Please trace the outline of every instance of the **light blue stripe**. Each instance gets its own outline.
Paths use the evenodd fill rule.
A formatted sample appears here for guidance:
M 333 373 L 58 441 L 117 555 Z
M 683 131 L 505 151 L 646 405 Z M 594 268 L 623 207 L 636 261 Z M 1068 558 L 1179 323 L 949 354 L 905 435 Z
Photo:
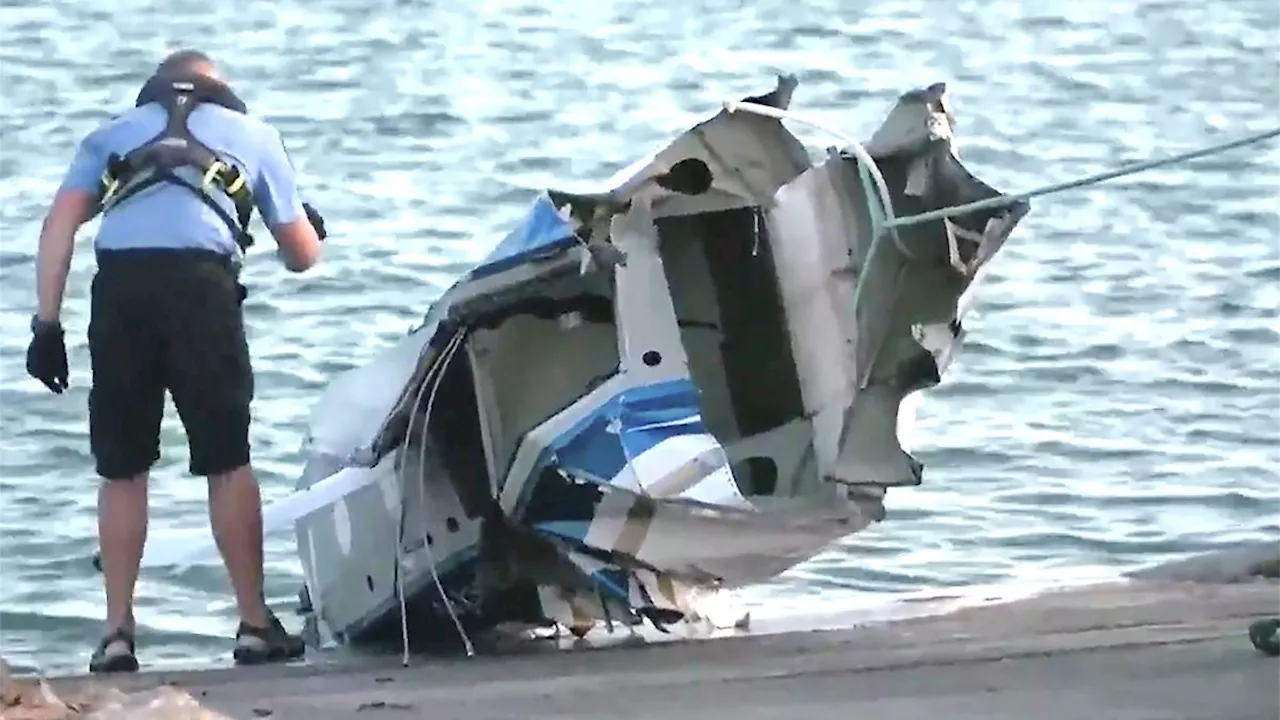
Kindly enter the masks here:
M 541 452 L 529 474 L 530 480 L 523 489 L 512 513 L 517 520 L 536 489 L 541 471 L 548 466 L 558 466 L 583 479 L 606 484 L 632 460 L 664 440 L 681 435 L 706 433 L 699 412 L 697 389 L 688 378 L 629 388 L 618 393 L 554 438 Z
M 519 265 L 535 257 L 566 248 L 577 242 L 572 225 L 562 217 L 547 195 L 543 193 L 538 196 L 529 211 L 520 222 L 463 280 L 488 276 Z

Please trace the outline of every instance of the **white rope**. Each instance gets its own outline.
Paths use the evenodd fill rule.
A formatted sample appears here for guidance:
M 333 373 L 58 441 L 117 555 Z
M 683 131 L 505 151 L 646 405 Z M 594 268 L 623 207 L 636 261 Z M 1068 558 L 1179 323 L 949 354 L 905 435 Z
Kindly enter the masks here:
M 407 605 L 404 588 L 403 541 L 403 519 L 405 500 L 405 483 L 410 479 L 405 476 L 405 456 L 414 431 L 414 421 L 423 396 L 427 395 L 427 406 L 422 414 L 423 441 L 420 445 L 418 476 L 414 481 L 419 483 L 419 508 L 422 515 L 423 546 L 426 553 L 435 585 L 463 642 L 469 657 L 474 656 L 474 648 L 459 619 L 442 585 L 427 535 L 425 505 L 425 485 L 422 478 L 425 472 L 426 425 L 429 421 L 431 408 L 446 367 L 465 336 L 466 332 L 458 332 L 450 340 L 426 374 L 414 399 L 405 434 L 404 449 L 397 458 L 394 472 L 400 491 L 401 520 L 396 525 L 397 597 L 400 611 L 402 642 L 402 664 L 407 667 L 410 662 L 410 642 L 407 617 Z
M 437 365 L 433 363 L 417 392 L 408 418 L 403 448 L 396 457 L 393 473 L 399 488 L 399 518 L 395 524 L 396 580 L 396 589 L 399 608 L 402 642 L 402 664 L 407 668 L 410 663 L 410 642 L 407 617 L 407 605 L 404 587 L 403 536 L 405 512 L 405 457 L 407 452 L 417 408 L 435 370 Z
M 404 577 L 402 523 L 396 523 L 396 587 L 397 598 L 399 609 L 402 643 L 402 665 L 406 667 L 410 666 L 410 642 L 407 617 L 407 606 L 404 585 Z M 401 492 L 401 501 L 403 504 L 403 492 Z M 397 473 L 397 478 L 401 477 Z
M 441 582 L 435 557 L 429 539 L 426 526 L 425 483 L 419 493 L 419 508 L 422 515 L 423 546 L 430 564 L 433 581 L 469 657 L 475 657 L 475 649 L 456 612 L 450 599 Z M 461 346 L 467 334 L 465 329 L 456 333 L 442 352 L 440 370 L 433 379 L 424 412 L 424 420 L 430 418 L 436 395 L 448 364 Z M 427 445 L 424 431 L 424 438 L 420 444 L 419 461 L 419 475 L 425 475 L 426 451 Z
M 887 184 L 877 165 L 859 141 L 843 132 L 806 116 L 794 112 L 756 103 L 736 101 L 725 101 L 722 106 L 730 113 L 744 111 L 753 114 L 780 120 L 789 120 L 821 130 L 844 142 L 847 150 L 851 151 L 872 180 L 880 200 L 887 222 L 895 220 L 894 210 Z M 904 254 L 911 255 L 898 243 Z M 869 208 L 873 213 L 875 208 Z

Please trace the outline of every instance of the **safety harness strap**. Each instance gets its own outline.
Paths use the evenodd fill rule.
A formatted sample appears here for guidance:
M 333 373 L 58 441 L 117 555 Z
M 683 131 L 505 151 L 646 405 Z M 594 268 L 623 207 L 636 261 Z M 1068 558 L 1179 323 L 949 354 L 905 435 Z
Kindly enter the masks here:
M 102 212 L 107 212 L 143 191 L 163 182 L 179 185 L 193 192 L 223 220 L 243 252 L 255 242 L 248 229 L 255 204 L 247 179 L 236 165 L 222 159 L 191 135 L 188 126 L 189 115 L 201 102 L 210 102 L 244 113 L 244 106 L 223 84 L 204 78 L 157 78 L 149 80 L 138 97 L 138 106 L 157 101 L 167 112 L 166 129 L 150 141 L 124 155 L 112 154 L 102 177 L 101 200 Z M 195 167 L 203 174 L 198 185 L 178 175 L 176 171 L 183 166 Z M 215 189 L 229 197 L 235 209 L 235 217 L 213 197 Z

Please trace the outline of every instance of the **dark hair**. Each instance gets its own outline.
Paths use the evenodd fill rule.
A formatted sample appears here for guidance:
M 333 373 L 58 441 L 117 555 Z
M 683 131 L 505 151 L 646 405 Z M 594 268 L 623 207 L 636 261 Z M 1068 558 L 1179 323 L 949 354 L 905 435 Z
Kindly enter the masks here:
M 193 49 L 184 49 L 171 53 L 158 65 L 155 75 L 169 77 L 178 76 L 187 76 L 198 73 L 206 67 L 214 67 L 214 62 L 206 53 Z

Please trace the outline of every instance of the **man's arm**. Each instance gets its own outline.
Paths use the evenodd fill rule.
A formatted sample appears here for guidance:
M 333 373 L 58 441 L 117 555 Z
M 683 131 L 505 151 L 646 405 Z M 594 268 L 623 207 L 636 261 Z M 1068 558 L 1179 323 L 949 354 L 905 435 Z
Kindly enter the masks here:
M 264 134 L 263 157 L 253 189 L 254 196 L 265 223 L 275 239 L 286 268 L 293 272 L 302 272 L 313 266 L 320 256 L 321 240 L 305 213 L 297 186 L 295 173 L 278 132 L 269 126 Z
M 37 316 L 41 321 L 58 322 L 74 247 L 75 235 L 79 228 L 96 214 L 101 175 L 105 168 L 105 159 L 92 134 L 81 143 L 43 222 L 37 253 Z

